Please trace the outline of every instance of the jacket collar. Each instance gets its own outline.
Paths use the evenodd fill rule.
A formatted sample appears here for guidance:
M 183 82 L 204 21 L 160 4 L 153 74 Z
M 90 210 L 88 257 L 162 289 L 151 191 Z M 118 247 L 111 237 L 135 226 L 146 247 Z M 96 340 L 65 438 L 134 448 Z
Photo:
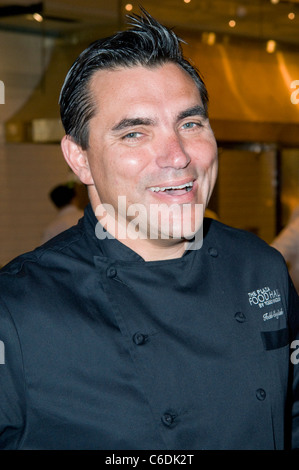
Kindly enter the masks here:
M 83 220 L 86 236 L 91 247 L 95 250 L 94 255 L 99 255 L 99 253 L 105 257 L 110 258 L 114 260 L 127 261 L 134 261 L 145 262 L 143 258 L 135 252 L 125 245 L 116 239 L 106 232 L 100 224 L 96 217 L 92 208 L 91 204 L 88 204 L 84 212 L 84 218 Z M 97 233 L 105 233 L 108 235 L 105 238 L 101 239 L 97 236 Z M 100 226 L 101 230 L 98 230 Z
M 100 224 L 95 215 L 90 202 L 85 209 L 83 221 L 87 242 L 93 251 L 94 256 L 98 256 L 100 254 L 105 257 L 113 260 L 122 261 L 140 262 L 145 263 L 144 259 L 134 251 L 110 235 Z M 206 237 L 211 221 L 211 220 L 205 218 L 204 229 L 204 238 Z M 184 254 L 182 258 L 184 258 L 192 253 L 196 252 L 188 249 Z M 106 232 L 108 237 L 100 238 L 97 236 L 97 232 L 102 234 Z M 100 231 L 98 229 L 100 225 Z

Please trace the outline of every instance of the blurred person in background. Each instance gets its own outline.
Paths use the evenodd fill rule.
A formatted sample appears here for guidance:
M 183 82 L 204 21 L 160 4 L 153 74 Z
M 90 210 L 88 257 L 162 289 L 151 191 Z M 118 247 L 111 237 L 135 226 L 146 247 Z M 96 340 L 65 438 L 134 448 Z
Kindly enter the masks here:
M 41 243 L 44 243 L 60 233 L 77 224 L 79 219 L 83 216 L 84 212 L 80 207 L 79 199 L 76 190 L 75 184 L 69 183 L 61 184 L 52 189 L 49 195 L 51 200 L 58 212 L 55 218 L 46 228 L 41 239 Z
M 288 266 L 290 275 L 297 291 L 299 294 L 299 206 L 292 211 L 291 216 L 287 224 L 281 231 L 273 241 L 271 245 L 279 251 L 283 256 Z

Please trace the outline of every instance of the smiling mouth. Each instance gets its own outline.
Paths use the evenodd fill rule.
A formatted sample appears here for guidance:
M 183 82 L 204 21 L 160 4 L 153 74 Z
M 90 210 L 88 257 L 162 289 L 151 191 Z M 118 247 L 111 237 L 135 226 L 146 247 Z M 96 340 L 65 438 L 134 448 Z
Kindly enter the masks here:
M 149 190 L 153 192 L 171 192 L 171 193 L 179 190 L 181 191 L 188 192 L 192 190 L 193 186 L 193 181 L 191 181 L 184 184 L 176 186 L 156 187 L 150 187 Z

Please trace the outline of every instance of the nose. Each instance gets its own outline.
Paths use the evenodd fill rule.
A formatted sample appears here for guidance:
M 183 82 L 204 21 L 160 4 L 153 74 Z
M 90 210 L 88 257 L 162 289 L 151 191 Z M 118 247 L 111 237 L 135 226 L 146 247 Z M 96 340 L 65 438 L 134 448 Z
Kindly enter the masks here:
M 159 140 L 158 147 L 158 155 L 156 159 L 157 163 L 159 167 L 164 168 L 169 167 L 177 169 L 182 169 L 188 166 L 191 160 L 188 153 L 185 148 L 179 137 L 175 134 L 166 138 Z

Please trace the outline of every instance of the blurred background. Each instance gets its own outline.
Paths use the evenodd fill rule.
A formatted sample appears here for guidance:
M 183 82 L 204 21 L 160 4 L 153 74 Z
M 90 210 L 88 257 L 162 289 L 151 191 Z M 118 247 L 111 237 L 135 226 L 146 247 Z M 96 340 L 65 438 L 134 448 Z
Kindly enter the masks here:
M 111 34 L 125 27 L 127 14 L 139 12 L 139 3 L 161 22 L 172 28 L 188 42 L 184 47 L 186 54 L 202 73 L 210 94 L 210 119 L 219 147 L 219 178 L 209 207 L 224 223 L 253 232 L 270 243 L 287 222 L 292 211 L 299 203 L 299 0 L 147 0 L 129 3 L 117 0 L 48 0 L 41 2 L 0 0 L 0 266 L 20 253 L 30 250 L 39 244 L 44 230 L 57 213 L 49 197 L 52 188 L 62 183 L 78 185 L 64 161 L 60 148 L 60 140 L 63 134 L 59 117 L 58 96 L 67 71 L 79 53 L 94 40 Z M 87 203 L 85 191 L 80 187 L 81 208 Z

